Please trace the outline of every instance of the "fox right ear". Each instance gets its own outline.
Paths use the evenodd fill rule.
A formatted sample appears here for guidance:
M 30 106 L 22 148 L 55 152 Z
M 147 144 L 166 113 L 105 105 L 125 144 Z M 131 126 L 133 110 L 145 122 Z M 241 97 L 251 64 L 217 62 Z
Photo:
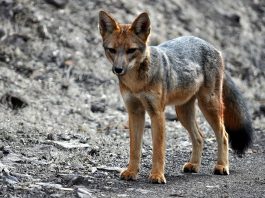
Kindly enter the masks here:
M 110 34 L 115 30 L 119 29 L 118 25 L 114 19 L 107 13 L 104 11 L 100 11 L 99 14 L 99 27 L 100 33 L 102 36 L 103 37 L 108 33 Z
M 150 33 L 150 21 L 148 13 L 144 12 L 143 12 L 135 19 L 131 26 L 131 30 L 133 30 L 136 35 L 144 41 L 146 42 Z

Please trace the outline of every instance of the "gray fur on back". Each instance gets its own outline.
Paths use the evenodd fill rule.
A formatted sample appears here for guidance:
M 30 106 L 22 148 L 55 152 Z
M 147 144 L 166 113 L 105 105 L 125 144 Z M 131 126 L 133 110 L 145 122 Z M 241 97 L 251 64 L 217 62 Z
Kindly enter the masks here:
M 150 72 L 151 81 L 162 80 L 164 81 L 165 85 L 169 91 L 175 89 L 180 88 L 187 88 L 194 85 L 198 83 L 199 79 L 203 79 L 201 83 L 205 83 L 210 82 L 215 79 L 220 72 L 221 67 L 220 65 L 221 61 L 221 57 L 219 51 L 215 49 L 212 45 L 201 39 L 196 37 L 190 36 L 184 36 L 171 40 L 167 41 L 157 46 L 150 46 L 151 66 L 152 68 Z

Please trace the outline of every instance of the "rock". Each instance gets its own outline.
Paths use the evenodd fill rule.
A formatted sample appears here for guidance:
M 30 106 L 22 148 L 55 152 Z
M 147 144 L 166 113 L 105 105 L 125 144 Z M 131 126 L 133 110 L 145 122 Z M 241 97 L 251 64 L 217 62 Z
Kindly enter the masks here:
M 55 134 L 54 133 L 50 133 L 48 134 L 47 135 L 47 140 L 56 140 L 57 138 Z
M 3 151 L 0 151 L 0 159 L 3 158 L 4 154 L 3 155 Z
M 72 140 L 68 142 L 56 141 L 49 141 L 48 139 L 48 143 L 50 143 L 57 147 L 57 148 L 62 149 L 70 149 L 83 148 L 87 148 L 91 145 L 88 144 L 83 144 L 78 142 L 80 141 L 76 140 Z
M 171 121 L 177 121 L 178 120 L 176 115 L 177 114 L 173 113 L 166 112 L 165 114 L 166 120 Z
M 26 174 L 16 173 L 12 172 L 11 175 L 21 180 L 24 179 L 22 180 L 31 181 L 33 180 L 33 177 L 30 175 Z
M 74 189 L 72 188 L 66 188 L 64 187 L 60 184 L 48 183 L 43 182 L 39 182 L 35 184 L 38 185 L 48 189 L 55 189 L 65 191 L 74 191 Z
M 99 154 L 99 147 L 98 146 L 94 146 L 88 153 L 89 155 L 94 156 L 96 155 L 97 157 Z
M 94 113 L 98 112 L 103 113 L 105 112 L 105 104 L 101 103 L 95 103 L 91 105 L 91 111 Z
M 119 173 L 122 172 L 123 168 L 117 167 L 112 167 L 104 166 L 100 166 L 96 168 L 99 170 L 110 172 L 115 172 Z
M 38 30 L 40 38 L 45 39 L 50 39 L 51 37 L 50 33 L 49 33 L 46 25 L 40 25 L 38 28 Z
M 10 154 L 11 150 L 10 146 L 5 146 L 1 149 L 4 155 L 6 155 Z
M 91 192 L 86 188 L 82 187 L 78 187 L 76 190 L 76 193 L 77 197 L 82 198 L 91 198 L 96 196 L 93 196 Z
M 259 109 L 261 114 L 264 116 L 265 116 L 265 105 L 260 105 Z
M 95 167 L 91 167 L 90 170 L 91 173 L 95 173 L 97 170 L 97 168 Z
M 216 188 L 220 188 L 220 186 L 218 185 L 209 185 L 207 186 L 205 187 L 207 188 L 211 188 L 209 189 Z
M 0 28 L 0 39 L 5 36 L 5 31 L 4 30 Z
M 66 141 L 68 141 L 72 138 L 67 134 L 60 134 L 60 139 Z
M 65 8 L 69 1 L 67 0 L 46 0 L 46 2 L 56 7 L 56 8 L 60 8 L 61 9 Z
M 153 191 L 150 190 L 142 189 L 141 188 L 137 188 L 136 191 L 141 193 L 142 194 L 147 194 Z
M 12 110 L 16 110 L 28 106 L 28 104 L 25 99 L 21 98 L 20 96 L 16 96 L 16 95 L 9 93 L 7 93 L 3 95 L 0 99 L 0 103 L 5 105 L 12 109 Z
M 9 184 L 15 184 L 19 182 L 19 180 L 14 176 L 10 175 L 10 173 L 8 169 L 7 168 L 3 168 L 5 169 L 2 169 L 3 178 L 4 182 L 8 183 Z
M 20 62 L 17 62 L 15 67 L 15 71 L 23 76 L 26 76 L 24 77 L 29 78 L 33 73 L 34 71 L 35 70 L 30 67 L 24 65 L 24 63 L 19 61 Z M 16 50 L 17 53 L 20 54 L 22 54 L 20 50 Z M 21 55 L 17 55 L 19 56 Z
M 67 186 L 80 185 L 91 185 L 89 184 L 94 183 L 94 177 L 88 176 L 74 175 L 70 176 L 70 174 L 68 177 L 66 176 L 67 177 L 63 176 L 66 178 Z
M 88 139 L 87 137 L 81 137 L 79 141 L 81 143 L 87 143 Z
M 117 194 L 117 197 L 129 197 L 129 195 L 125 194 Z

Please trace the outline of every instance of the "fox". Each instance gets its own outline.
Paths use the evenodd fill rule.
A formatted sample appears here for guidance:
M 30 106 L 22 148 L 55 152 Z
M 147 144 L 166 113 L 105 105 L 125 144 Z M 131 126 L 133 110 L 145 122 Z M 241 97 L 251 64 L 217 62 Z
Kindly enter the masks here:
M 177 117 L 182 126 L 187 130 L 192 144 L 192 151 L 189 161 L 183 165 L 182 172 L 187 173 L 199 173 L 204 143 L 204 136 L 196 121 L 196 103 L 213 130 L 217 141 L 217 159 L 213 173 L 220 175 L 229 175 L 229 143 L 234 151 L 238 154 L 243 154 L 251 146 L 253 138 L 253 130 L 250 115 L 242 95 L 225 69 L 224 61 L 221 51 L 217 50 L 213 45 L 204 40 L 194 36 L 182 36 L 164 42 L 157 46 L 149 46 L 148 42 L 151 29 L 151 21 L 147 12 L 140 13 L 131 24 L 118 23 L 107 11 L 100 10 L 99 15 L 99 31 L 102 38 L 103 46 L 106 57 L 112 65 L 112 71 L 117 76 L 121 95 L 128 113 L 130 146 L 128 166 L 120 174 L 121 180 L 136 180 L 140 169 L 141 151 L 146 112 L 149 116 L 151 121 L 152 149 L 152 165 L 149 180 L 153 183 L 165 184 L 165 156 L 166 142 L 165 119 L 165 107 L 169 105 L 175 107 Z

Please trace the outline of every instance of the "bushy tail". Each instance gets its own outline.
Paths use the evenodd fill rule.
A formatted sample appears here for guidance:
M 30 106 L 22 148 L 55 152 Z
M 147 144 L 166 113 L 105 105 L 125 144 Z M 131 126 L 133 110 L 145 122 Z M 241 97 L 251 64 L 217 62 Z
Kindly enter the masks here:
M 232 149 L 238 154 L 242 154 L 251 146 L 253 137 L 253 131 L 250 116 L 248 112 L 247 107 L 242 96 L 236 87 L 231 78 L 227 73 L 225 73 L 223 85 L 223 99 L 225 108 L 224 109 L 224 123 L 226 130 L 229 135 L 229 139 Z

